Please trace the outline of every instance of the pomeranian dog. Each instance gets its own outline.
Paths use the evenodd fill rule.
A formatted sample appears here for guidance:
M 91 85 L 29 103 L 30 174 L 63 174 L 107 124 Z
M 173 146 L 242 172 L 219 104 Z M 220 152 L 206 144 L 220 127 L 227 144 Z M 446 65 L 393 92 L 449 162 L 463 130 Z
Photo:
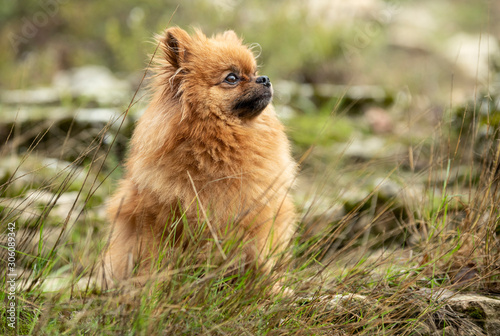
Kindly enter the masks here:
M 227 226 L 235 226 L 245 241 L 243 255 L 249 265 L 252 261 L 269 273 L 278 255 L 283 255 L 294 231 L 296 214 L 289 192 L 294 182 L 297 166 L 291 156 L 289 142 L 272 106 L 273 89 L 269 77 L 258 75 L 256 60 L 251 51 L 232 30 L 209 38 L 197 29 L 192 36 L 178 27 L 168 28 L 158 39 L 159 46 L 155 58 L 156 65 L 152 85 L 151 103 L 138 121 L 131 140 L 130 151 L 125 164 L 125 174 L 109 203 L 110 240 L 103 259 L 104 278 L 116 281 L 151 272 L 152 263 L 173 236 L 180 237 L 183 225 L 201 225 L 205 223 L 217 244 L 227 239 Z M 175 236 L 168 233 L 176 230 Z

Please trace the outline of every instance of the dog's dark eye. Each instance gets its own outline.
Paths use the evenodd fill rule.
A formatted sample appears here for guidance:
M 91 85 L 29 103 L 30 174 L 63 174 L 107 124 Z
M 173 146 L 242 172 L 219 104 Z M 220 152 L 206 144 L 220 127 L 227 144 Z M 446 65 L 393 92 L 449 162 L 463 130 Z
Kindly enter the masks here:
M 224 80 L 226 83 L 233 84 L 237 84 L 239 80 L 238 76 L 236 74 L 232 73 L 229 73 Z

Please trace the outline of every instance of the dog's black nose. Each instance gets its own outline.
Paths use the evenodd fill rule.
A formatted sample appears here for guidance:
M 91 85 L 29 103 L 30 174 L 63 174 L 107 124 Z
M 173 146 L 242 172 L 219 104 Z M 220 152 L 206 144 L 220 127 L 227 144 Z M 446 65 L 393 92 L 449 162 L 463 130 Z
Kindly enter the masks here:
M 268 77 L 266 76 L 260 76 L 256 78 L 256 83 L 261 84 L 262 84 L 267 87 L 271 86 L 271 83 Z

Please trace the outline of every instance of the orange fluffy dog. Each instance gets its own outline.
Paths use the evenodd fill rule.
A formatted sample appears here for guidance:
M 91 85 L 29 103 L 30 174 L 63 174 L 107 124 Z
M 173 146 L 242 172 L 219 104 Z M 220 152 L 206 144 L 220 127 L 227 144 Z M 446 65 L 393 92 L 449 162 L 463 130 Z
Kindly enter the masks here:
M 211 230 L 213 238 L 223 241 L 226 226 L 233 225 L 245 234 L 244 254 L 249 261 L 256 261 L 268 271 L 273 262 L 265 262 L 270 258 L 283 252 L 293 233 L 296 214 L 288 193 L 296 175 L 296 164 L 290 156 L 289 142 L 270 102 L 274 93 L 268 77 L 257 75 L 257 66 L 253 54 L 231 30 L 209 39 L 198 30 L 192 37 L 181 28 L 169 28 L 159 39 L 156 73 L 152 86 L 153 90 L 152 100 L 147 110 L 139 120 L 131 141 L 130 153 L 125 166 L 126 173 L 110 202 L 108 212 L 111 229 L 110 243 L 104 257 L 104 269 L 107 279 L 121 280 L 132 276 L 134 269 L 143 274 L 166 245 L 166 238 L 171 230 L 181 230 L 181 216 L 191 225 L 199 225 L 204 222 Z

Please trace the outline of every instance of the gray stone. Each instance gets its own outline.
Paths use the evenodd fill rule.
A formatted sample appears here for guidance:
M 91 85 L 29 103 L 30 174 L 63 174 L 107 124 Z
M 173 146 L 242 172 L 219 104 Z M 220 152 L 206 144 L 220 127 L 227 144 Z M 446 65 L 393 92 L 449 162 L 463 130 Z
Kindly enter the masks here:
M 375 158 L 383 155 L 389 151 L 385 148 L 387 144 L 385 140 L 379 137 L 374 136 L 366 139 L 361 139 L 357 138 L 353 140 L 350 144 L 347 144 L 347 148 L 341 148 L 344 146 L 336 146 L 342 149 L 345 156 L 350 157 L 358 158 L 367 160 Z
M 131 90 L 128 81 L 120 80 L 114 76 L 108 68 L 101 66 L 86 66 L 58 73 L 54 76 L 53 83 L 56 88 L 62 92 L 72 95 L 74 97 L 87 97 L 91 99 L 95 99 L 100 105 L 119 105 L 128 100 Z
M 120 117 L 122 113 L 119 109 L 113 108 L 81 108 L 74 111 L 75 119 L 79 121 L 90 122 L 106 123 L 111 122 L 119 122 Z
M 485 330 L 487 335 L 492 336 L 500 336 L 500 299 L 495 299 L 475 294 L 459 294 L 449 298 L 446 302 L 450 305 L 453 310 L 465 314 L 466 316 Z
M 500 336 L 500 298 L 493 298 L 482 295 L 471 293 L 462 294 L 446 289 L 442 289 L 432 290 L 427 288 L 423 288 L 418 291 L 425 295 L 430 295 L 430 299 L 448 305 L 454 311 L 462 314 L 470 321 L 485 331 L 486 335 L 496 336 Z
M 500 50 L 497 40 L 492 36 L 484 33 L 475 35 L 461 33 L 454 36 L 447 42 L 443 51 L 445 57 L 447 57 L 450 62 L 457 65 L 469 78 L 476 79 L 476 77 L 481 81 L 487 81 L 490 74 L 490 61 Z
M 433 47 L 432 44 L 436 38 L 436 34 L 439 30 L 439 20 L 427 4 L 425 7 L 418 3 L 402 6 L 397 6 L 393 12 L 394 22 L 389 28 L 388 35 L 390 43 L 393 45 L 408 49 L 432 51 Z
M 57 103 L 60 101 L 60 93 L 58 89 L 50 87 L 45 88 L 38 88 L 27 90 L 7 90 L 0 92 L 0 102 L 4 104 L 21 105 L 41 105 Z
M 328 27 L 332 27 L 346 24 L 351 22 L 356 19 L 364 19 L 383 16 L 385 10 L 387 9 L 383 1 L 377 0 L 353 0 L 349 1 L 329 0 L 311 0 L 303 3 L 308 5 L 308 12 L 310 20 L 319 21 L 324 25 Z

